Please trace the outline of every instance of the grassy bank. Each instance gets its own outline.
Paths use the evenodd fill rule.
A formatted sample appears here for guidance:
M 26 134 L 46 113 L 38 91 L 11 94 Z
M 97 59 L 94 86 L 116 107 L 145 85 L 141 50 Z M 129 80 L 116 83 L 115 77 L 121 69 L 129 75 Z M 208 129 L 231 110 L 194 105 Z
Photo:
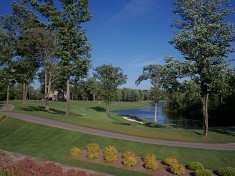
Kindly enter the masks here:
M 154 153 L 157 157 L 158 160 L 162 160 L 170 156 L 175 156 L 178 160 L 184 164 L 187 164 L 192 161 L 200 161 L 209 169 L 216 169 L 219 167 L 228 166 L 235 167 L 235 152 L 223 151 L 210 150 L 194 149 L 175 147 L 159 146 L 135 142 L 131 142 L 123 140 L 112 139 L 101 137 L 65 130 L 30 123 L 10 118 L 8 118 L 0 124 L 0 148 L 6 150 L 34 156 L 45 159 L 81 167 L 87 168 L 100 171 L 117 175 L 143 175 L 130 172 L 131 171 L 120 171 L 120 169 L 112 168 L 96 164 L 92 164 L 72 159 L 65 158 L 68 152 L 71 147 L 76 146 L 84 150 L 87 144 L 93 142 L 98 143 L 103 148 L 110 144 L 115 145 L 120 153 L 129 150 L 133 150 L 139 157 L 149 152 Z
M 16 109 L 13 111 L 16 112 L 30 114 L 42 117 L 74 124 L 105 130 L 115 132 L 122 133 L 139 136 L 161 139 L 169 140 L 186 141 L 195 142 L 218 143 L 226 143 L 235 142 L 235 127 L 215 128 L 210 128 L 210 130 L 208 138 L 203 138 L 201 133 L 203 133 L 201 128 L 186 128 L 168 125 L 145 126 L 135 123 L 124 120 L 121 116 L 115 113 L 109 112 L 110 113 L 105 112 L 103 108 L 104 104 L 96 102 L 80 101 L 71 101 L 71 116 L 65 116 L 65 102 L 50 102 L 50 111 L 46 112 L 44 109 L 44 101 L 29 101 L 24 106 L 21 101 L 15 101 L 11 103 L 16 104 Z M 111 104 L 110 109 L 139 108 L 148 106 L 146 102 L 135 102 L 129 103 L 125 102 L 121 102 L 116 105 L 116 103 Z

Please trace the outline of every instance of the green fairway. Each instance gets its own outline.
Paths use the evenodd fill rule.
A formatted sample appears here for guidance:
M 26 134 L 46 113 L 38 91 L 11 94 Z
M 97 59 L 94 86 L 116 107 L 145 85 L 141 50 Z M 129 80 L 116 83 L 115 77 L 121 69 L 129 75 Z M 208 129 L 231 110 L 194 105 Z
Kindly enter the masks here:
M 201 134 L 202 134 L 202 128 L 185 128 L 168 125 L 157 125 L 154 127 L 148 127 L 124 120 L 121 116 L 115 113 L 109 112 L 105 112 L 103 108 L 104 103 L 99 104 L 98 102 L 82 101 L 71 101 L 71 116 L 65 116 L 65 102 L 50 102 L 50 111 L 46 112 L 44 109 L 44 101 L 29 101 L 24 106 L 21 101 L 13 101 L 12 103 L 16 105 L 16 109 L 13 111 L 16 112 L 30 114 L 42 117 L 56 120 L 89 127 L 94 128 L 115 132 L 122 133 L 139 136 L 162 139 L 169 140 L 186 141 L 195 142 L 218 143 L 226 143 L 235 142 L 235 127 L 215 128 L 210 128 L 210 130 L 208 138 L 203 138 Z M 147 106 L 147 103 L 143 102 L 121 102 L 116 105 L 116 103 L 112 103 L 110 109 L 139 108 Z
M 8 118 L 0 124 L 0 148 L 6 150 L 25 154 L 59 162 L 101 171 L 117 175 L 131 175 L 130 171 L 120 171 L 120 169 L 116 169 L 111 167 L 101 166 L 98 164 L 90 164 L 88 163 L 66 158 L 67 153 L 71 147 L 76 146 L 84 150 L 87 144 L 93 142 L 98 143 L 103 148 L 108 145 L 111 144 L 116 146 L 119 152 L 123 152 L 129 150 L 133 150 L 138 156 L 142 156 L 147 153 L 150 152 L 154 153 L 157 157 L 157 159 L 162 160 L 167 157 L 171 156 L 175 156 L 178 160 L 184 164 L 187 164 L 192 161 L 200 161 L 209 169 L 215 169 L 219 167 L 230 166 L 235 168 L 235 152 L 225 151 L 208 150 L 184 148 L 175 147 L 159 146 L 153 145 L 114 139 L 105 138 L 66 130 L 39 125 L 10 118 Z M 132 175 L 137 175 L 139 174 L 133 173 Z

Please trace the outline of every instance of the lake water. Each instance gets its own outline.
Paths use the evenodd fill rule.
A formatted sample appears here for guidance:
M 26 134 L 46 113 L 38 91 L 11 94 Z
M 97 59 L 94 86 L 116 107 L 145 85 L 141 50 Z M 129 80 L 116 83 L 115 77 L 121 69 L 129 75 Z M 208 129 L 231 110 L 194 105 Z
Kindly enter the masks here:
M 202 122 L 191 119 L 190 119 L 179 114 L 173 113 L 167 113 L 163 111 L 163 110 L 164 103 L 162 102 L 159 103 L 158 104 L 157 119 L 157 123 L 164 124 L 174 124 L 182 126 L 200 126 Z M 133 109 L 129 109 L 117 110 L 111 111 L 113 112 L 125 115 L 130 115 L 135 116 L 148 121 L 153 122 L 154 122 L 154 106 L 150 104 L 148 108 Z

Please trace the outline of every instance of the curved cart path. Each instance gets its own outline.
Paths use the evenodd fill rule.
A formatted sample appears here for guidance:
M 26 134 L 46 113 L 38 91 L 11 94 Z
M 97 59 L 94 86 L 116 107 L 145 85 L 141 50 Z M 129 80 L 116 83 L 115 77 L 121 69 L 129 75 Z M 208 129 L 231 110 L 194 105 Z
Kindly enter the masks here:
M 231 151 L 235 151 L 235 143 L 223 144 L 212 144 L 202 143 L 188 142 L 172 141 L 149 138 L 134 136 L 123 134 L 106 131 L 95 129 L 67 123 L 53 120 L 39 117 L 37 116 L 22 114 L 21 113 L 7 112 L 5 110 L 4 114 L 10 117 L 26 121 L 44 125 L 68 130 L 94 135 L 101 136 L 109 138 L 112 138 L 125 140 L 151 144 L 160 145 L 172 146 L 177 147 L 196 148 L 207 149 L 224 150 Z

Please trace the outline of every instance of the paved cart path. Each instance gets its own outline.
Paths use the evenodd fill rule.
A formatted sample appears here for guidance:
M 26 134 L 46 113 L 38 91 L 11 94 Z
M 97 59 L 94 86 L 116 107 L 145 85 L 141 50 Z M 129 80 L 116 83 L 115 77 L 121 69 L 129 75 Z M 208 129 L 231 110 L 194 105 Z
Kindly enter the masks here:
M 160 145 L 179 147 L 193 148 L 210 149 L 220 150 L 235 151 L 235 143 L 221 144 L 214 144 L 202 143 L 188 142 L 172 141 L 149 138 L 134 136 L 106 131 L 81 126 L 67 123 L 49 119 L 43 118 L 36 116 L 23 114 L 19 113 L 9 112 L 5 111 L 4 114 L 10 117 L 30 122 L 48 126 L 74 131 L 93 135 L 101 136 L 109 138 L 112 138 L 125 140 L 138 142 L 151 144 Z

